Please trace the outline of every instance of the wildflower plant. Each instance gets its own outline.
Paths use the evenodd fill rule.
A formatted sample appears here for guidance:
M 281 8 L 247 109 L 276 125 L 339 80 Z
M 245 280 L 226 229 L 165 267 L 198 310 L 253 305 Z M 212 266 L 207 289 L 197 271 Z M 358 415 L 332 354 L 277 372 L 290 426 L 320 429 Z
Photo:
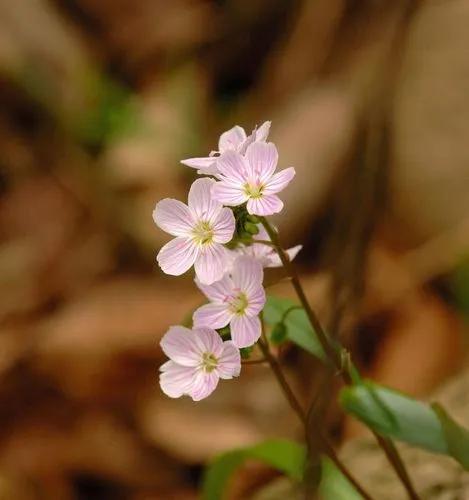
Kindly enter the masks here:
M 281 193 L 295 177 L 295 168 L 289 167 L 277 172 L 278 150 L 268 139 L 271 122 L 265 122 L 248 136 L 242 127 L 236 126 L 221 135 L 217 150 L 204 157 L 186 159 L 181 163 L 197 170 L 202 177 L 194 181 L 189 191 L 187 204 L 173 199 L 165 199 L 157 203 L 153 215 L 154 223 L 174 237 L 159 252 L 156 260 L 164 273 L 179 276 L 194 266 L 195 284 L 208 301 L 193 312 L 193 329 L 172 325 L 161 341 L 162 349 L 169 359 L 160 368 L 160 385 L 164 393 L 171 398 L 186 396 L 198 401 L 208 397 L 216 388 L 220 379 L 228 380 L 239 376 L 243 363 L 264 363 L 270 366 L 291 407 L 303 424 L 308 444 L 312 433 L 322 459 L 321 496 L 327 500 L 336 500 L 336 483 L 344 489 L 344 498 L 372 498 L 339 458 L 324 429 L 314 419 L 314 403 L 307 408 L 294 393 L 283 372 L 281 360 L 271 347 L 290 341 L 320 358 L 331 377 L 340 376 L 345 384 L 338 397 L 342 408 L 363 422 L 371 429 L 400 480 L 408 498 L 420 499 L 392 439 L 398 439 L 434 452 L 449 454 L 465 468 L 469 469 L 469 431 L 459 426 L 437 405 L 429 406 L 377 384 L 362 380 L 348 350 L 326 333 L 306 296 L 292 261 L 301 249 L 301 244 L 284 251 L 277 230 L 266 217 L 283 210 Z M 299 482 L 308 478 L 304 473 L 309 462 L 317 463 L 310 447 L 284 440 L 272 440 L 245 449 L 229 452 L 213 462 L 206 475 L 203 490 L 204 500 L 222 499 L 225 483 L 236 464 L 249 457 L 260 458 Z M 298 303 L 265 295 L 264 268 L 283 267 L 298 298 Z

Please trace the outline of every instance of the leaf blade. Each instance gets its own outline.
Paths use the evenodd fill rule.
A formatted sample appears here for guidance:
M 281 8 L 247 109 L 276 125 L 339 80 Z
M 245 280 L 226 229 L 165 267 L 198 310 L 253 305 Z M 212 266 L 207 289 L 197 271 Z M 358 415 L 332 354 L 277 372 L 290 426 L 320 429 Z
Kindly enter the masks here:
M 249 447 L 233 450 L 222 454 L 215 458 L 206 470 L 203 481 L 202 488 L 202 500 L 219 500 L 223 498 L 223 494 L 229 481 L 236 469 L 249 459 L 253 459 L 261 461 L 284 473 L 295 481 L 301 481 L 303 474 L 303 470 L 306 457 L 306 452 L 305 447 L 295 442 L 284 439 L 271 439 Z
M 323 349 L 317 338 L 316 334 L 311 326 L 308 318 L 306 312 L 293 301 L 289 299 L 281 298 L 268 295 L 263 314 L 265 320 L 269 325 L 274 326 L 281 322 L 286 312 L 290 309 L 294 308 L 287 315 L 284 321 L 287 331 L 286 338 L 300 347 L 309 352 L 319 359 L 324 360 L 325 356 Z

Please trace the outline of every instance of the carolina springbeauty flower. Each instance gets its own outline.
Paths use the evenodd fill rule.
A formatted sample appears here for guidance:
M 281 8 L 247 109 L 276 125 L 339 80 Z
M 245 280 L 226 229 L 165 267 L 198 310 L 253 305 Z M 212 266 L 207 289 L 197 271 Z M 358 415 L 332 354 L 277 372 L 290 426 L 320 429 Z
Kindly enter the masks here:
M 251 257 L 260 261 L 263 267 L 273 268 L 282 267 L 282 263 L 277 253 L 274 248 L 262 243 L 256 243 L 255 240 L 271 241 L 264 227 L 260 226 L 259 229 L 259 233 L 253 237 L 253 244 L 247 246 L 243 246 L 235 250 L 239 255 L 246 255 Z M 302 248 L 302 245 L 297 245 L 285 251 L 291 260 L 293 260 Z
M 265 142 L 269 134 L 271 122 L 266 120 L 259 128 L 255 128 L 248 137 L 243 127 L 236 126 L 222 134 L 219 139 L 218 147 L 218 151 L 212 151 L 208 157 L 193 158 L 182 160 L 181 163 L 192 168 L 197 168 L 199 174 L 214 175 L 218 174 L 217 163 L 218 155 L 228 151 L 235 151 L 244 154 L 248 145 L 254 142 Z
M 211 188 L 215 181 L 208 178 L 195 180 L 191 187 L 188 196 L 188 205 L 174 199 L 165 199 L 157 203 L 153 215 L 155 223 L 163 230 L 176 237 L 164 246 L 156 257 L 161 268 L 166 274 L 175 275 L 181 275 L 194 265 L 196 274 L 201 283 L 210 284 L 222 278 L 230 261 L 228 250 L 222 245 L 231 241 L 235 228 L 235 221 L 232 211 L 228 208 L 224 208 L 221 203 L 213 199 L 211 195 Z
M 264 216 L 280 212 L 284 204 L 276 194 L 287 186 L 296 173 L 292 166 L 274 174 L 278 160 L 278 153 L 274 143 L 255 142 L 248 146 L 245 157 L 236 151 L 227 151 L 220 156 L 217 162 L 217 167 L 220 173 L 216 176 L 222 179 L 212 187 L 212 194 L 214 198 L 225 205 L 232 206 L 237 206 L 247 202 L 247 210 L 250 214 Z
M 261 263 L 250 257 L 242 256 L 236 260 L 230 273 L 225 275 L 221 280 L 211 285 L 205 285 L 196 281 L 197 285 L 210 301 L 210 303 L 202 306 L 194 312 L 193 319 L 195 327 L 207 326 L 216 329 L 230 325 L 232 340 L 235 346 L 240 348 L 250 346 L 258 340 L 261 334 L 261 324 L 258 316 L 266 301 L 265 292 L 262 285 L 263 271 Z
M 219 379 L 230 379 L 239 375 L 241 366 L 240 353 L 231 341 L 223 341 L 217 332 L 210 328 L 200 328 L 192 330 L 181 326 L 172 326 L 164 336 L 161 342 L 161 346 L 164 352 L 170 359 L 160 367 L 160 384 L 164 393 L 170 397 L 177 398 L 187 394 L 195 401 L 199 401 L 212 393 L 218 384 Z

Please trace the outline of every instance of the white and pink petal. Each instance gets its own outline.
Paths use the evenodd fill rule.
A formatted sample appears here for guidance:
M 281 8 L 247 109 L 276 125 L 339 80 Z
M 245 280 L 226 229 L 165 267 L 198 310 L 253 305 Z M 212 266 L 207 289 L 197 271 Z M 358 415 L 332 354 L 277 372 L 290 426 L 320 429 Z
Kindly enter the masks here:
M 195 376 L 193 384 L 189 393 L 190 397 L 195 401 L 199 401 L 207 397 L 214 391 L 218 384 L 219 377 L 215 369 L 213 372 L 208 373 L 204 371 L 200 370 Z
M 208 352 L 213 354 L 217 358 L 221 356 L 223 352 L 223 341 L 220 336 L 213 328 L 205 326 L 193 328 L 193 333 L 195 341 L 200 351 L 204 353 Z
M 153 219 L 156 225 L 168 233 L 174 236 L 185 236 L 190 233 L 194 224 L 194 221 L 187 205 L 178 200 L 167 198 L 157 203 L 153 212 Z
M 245 292 L 258 287 L 261 286 L 263 279 L 263 269 L 262 265 L 258 260 L 248 256 L 240 256 L 234 263 L 231 276 L 234 286 Z
M 222 180 L 214 184 L 212 188 L 212 196 L 217 200 L 224 205 L 231 206 L 238 206 L 244 203 L 249 199 L 242 184 L 236 184 L 226 180 Z
M 220 153 L 230 150 L 236 150 L 241 147 L 243 143 L 246 139 L 246 133 L 244 129 L 237 125 L 232 128 L 226 132 L 222 133 L 219 139 L 218 145 Z
M 178 364 L 173 361 L 169 360 L 160 367 L 160 386 L 163 392 L 168 396 L 172 398 L 177 398 L 190 393 L 193 386 L 197 371 L 197 368 L 184 366 Z
M 240 315 L 234 317 L 230 324 L 231 328 L 231 337 L 235 346 L 239 348 L 248 347 L 254 344 L 261 336 L 261 323 L 259 317 L 256 316 L 250 317 L 244 315 Z
M 192 168 L 198 169 L 204 171 L 213 167 L 216 163 L 216 157 L 198 157 L 185 159 L 180 162 L 181 163 Z
M 281 261 L 280 258 L 276 252 L 272 251 L 271 255 L 269 255 L 269 261 L 266 267 L 273 268 L 280 267 L 284 266 L 283 265 Z M 288 255 L 291 262 L 301 250 L 303 246 L 301 245 L 297 245 L 285 251 Z
M 179 326 L 171 326 L 163 337 L 160 343 L 162 350 L 170 359 L 179 364 L 185 366 L 196 366 L 200 364 L 202 352 L 193 333 L 190 329 L 177 325 Z
M 209 285 L 204 284 L 199 281 L 196 277 L 195 281 L 196 285 L 209 300 L 222 303 L 225 303 L 227 299 L 232 293 L 233 288 L 233 284 L 231 279 L 228 273 L 223 276 L 223 278 Z
M 275 194 L 281 191 L 286 188 L 295 175 L 295 170 L 293 167 L 289 167 L 275 174 L 266 182 L 264 187 L 263 194 L 268 195 Z
M 215 242 L 225 244 L 229 242 L 233 237 L 236 225 L 235 219 L 232 210 L 226 207 L 223 207 L 214 218 L 212 222 L 213 232 L 213 239 Z
M 276 168 L 278 160 L 278 154 L 277 149 L 273 143 L 255 142 L 247 148 L 246 157 L 249 165 L 248 176 L 250 180 L 259 181 L 263 184 L 272 176 Z
M 218 243 L 211 243 L 200 247 L 200 250 L 195 261 L 194 266 L 197 277 L 201 284 L 209 285 L 221 279 L 226 272 L 230 259 L 224 246 Z
M 280 212 L 283 208 L 284 204 L 277 195 L 273 194 L 274 195 L 264 195 L 259 198 L 250 198 L 247 203 L 247 212 L 253 215 L 266 216 L 275 214 Z
M 234 345 L 232 341 L 226 341 L 223 345 L 223 351 L 222 355 L 218 360 L 217 371 L 221 379 L 230 379 L 239 376 L 241 368 L 241 359 L 239 349 Z
M 192 240 L 185 237 L 177 237 L 172 240 L 162 247 L 157 256 L 157 261 L 163 272 L 170 275 L 179 276 L 186 272 L 196 261 L 199 252 L 199 248 Z
M 227 151 L 218 158 L 217 167 L 221 175 L 228 180 L 236 184 L 242 185 L 246 182 L 249 169 L 249 164 L 245 157 L 239 153 L 234 151 Z
M 213 198 L 211 191 L 212 187 L 215 183 L 214 179 L 206 178 L 202 178 L 194 181 L 190 188 L 188 198 L 188 207 L 193 217 L 196 222 L 201 221 L 211 222 L 216 219 L 222 207 L 221 203 Z
M 229 324 L 234 314 L 229 309 L 228 304 L 218 303 L 209 303 L 198 308 L 193 315 L 194 328 L 207 327 L 215 329 L 222 328 Z

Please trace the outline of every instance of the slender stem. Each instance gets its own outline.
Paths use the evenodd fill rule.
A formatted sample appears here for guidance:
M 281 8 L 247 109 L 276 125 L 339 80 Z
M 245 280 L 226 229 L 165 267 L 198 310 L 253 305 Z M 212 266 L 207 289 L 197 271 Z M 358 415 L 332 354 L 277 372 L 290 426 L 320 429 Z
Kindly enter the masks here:
M 243 365 L 249 365 L 262 364 L 268 362 L 267 359 L 263 358 L 259 359 L 249 360 L 251 359 L 246 360 L 242 360 L 241 363 Z
M 311 307 L 303 289 L 298 275 L 287 254 L 280 244 L 277 232 L 273 228 L 265 217 L 261 217 L 261 221 L 275 247 L 281 261 L 291 280 L 293 286 L 321 345 L 327 357 L 333 364 L 340 374 L 345 383 L 349 385 L 353 383 L 349 370 L 344 370 L 342 360 L 341 351 L 331 343 L 329 338 L 323 329 L 315 313 Z M 379 444 L 406 490 L 408 497 L 412 500 L 421 500 L 413 486 L 412 482 L 400 455 L 394 444 L 389 438 L 385 438 L 372 431 Z
M 283 392 L 291 407 L 296 413 L 306 430 L 308 423 L 307 416 L 285 377 L 282 369 L 277 359 L 271 353 L 268 344 L 263 337 L 258 343 L 276 378 Z M 323 450 L 328 457 L 333 461 L 336 466 L 361 495 L 366 500 L 374 500 L 364 489 L 353 476 L 342 461 L 340 460 L 328 438 L 320 428 L 318 434 Z
M 286 309 L 281 318 L 280 323 L 283 323 L 287 318 L 289 314 L 295 310 L 299 310 L 303 308 L 302 307 L 298 305 L 295 305 L 291 306 L 287 309 Z
M 307 315 L 310 322 L 325 353 L 328 359 L 334 364 L 337 369 L 341 370 L 342 366 L 339 350 L 332 346 L 316 315 L 310 306 L 302 287 L 297 273 L 291 264 L 288 254 L 284 251 L 279 242 L 277 233 L 272 227 L 266 219 L 262 216 L 261 221 L 275 247 L 275 248 L 284 267 L 291 279 L 292 284 Z M 343 373 L 347 380 L 347 384 L 351 381 L 348 373 Z
M 271 241 L 257 239 L 253 239 L 252 243 L 255 244 L 262 244 L 270 247 L 274 247 L 275 249 L 275 244 Z

